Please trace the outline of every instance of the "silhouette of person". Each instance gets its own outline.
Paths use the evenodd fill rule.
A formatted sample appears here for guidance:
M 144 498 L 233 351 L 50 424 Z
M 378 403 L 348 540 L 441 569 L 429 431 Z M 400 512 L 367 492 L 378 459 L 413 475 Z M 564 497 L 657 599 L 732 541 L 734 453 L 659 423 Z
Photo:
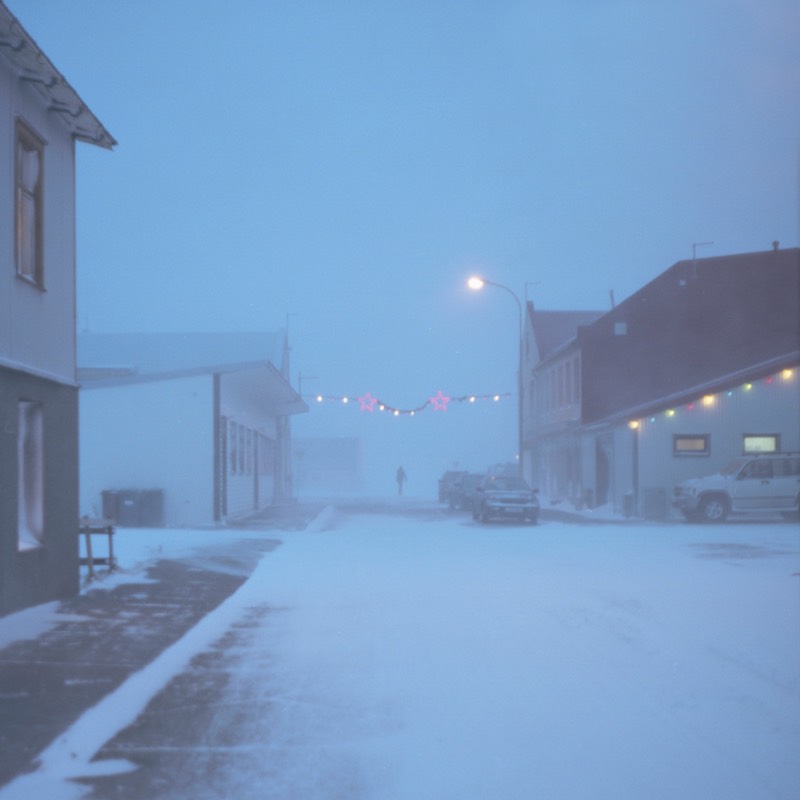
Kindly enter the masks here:
M 403 494 L 403 487 L 404 483 L 407 479 L 405 471 L 402 465 L 397 468 L 396 478 L 398 486 L 398 494 L 401 495 Z

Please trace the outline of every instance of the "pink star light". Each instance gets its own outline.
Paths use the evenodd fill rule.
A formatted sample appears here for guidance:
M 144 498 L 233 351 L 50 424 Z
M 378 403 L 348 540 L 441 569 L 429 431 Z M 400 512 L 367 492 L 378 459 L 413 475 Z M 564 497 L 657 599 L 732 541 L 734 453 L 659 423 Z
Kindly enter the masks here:
M 435 397 L 430 397 L 429 400 L 433 405 L 433 411 L 440 411 L 438 410 L 447 411 L 447 404 L 451 399 L 450 397 L 444 396 L 440 389 L 438 393 Z
M 377 403 L 377 398 L 371 396 L 369 391 L 363 396 L 358 398 L 360 405 L 360 411 L 366 411 L 373 412 L 375 404 Z

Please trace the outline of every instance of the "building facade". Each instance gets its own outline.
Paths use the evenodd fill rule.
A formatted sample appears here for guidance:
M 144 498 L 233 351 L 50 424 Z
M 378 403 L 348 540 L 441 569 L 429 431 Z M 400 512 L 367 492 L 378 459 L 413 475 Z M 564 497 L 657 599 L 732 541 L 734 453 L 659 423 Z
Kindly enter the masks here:
M 576 326 L 573 339 L 540 362 L 527 365 L 532 382 L 544 384 L 561 362 L 578 358 L 579 408 L 573 406 L 570 417 L 550 428 L 546 401 L 529 405 L 530 455 L 538 465 L 543 494 L 552 500 L 587 507 L 608 505 L 626 515 L 660 519 L 676 515 L 670 504 L 673 486 L 684 479 L 717 472 L 732 458 L 747 452 L 800 451 L 800 384 L 797 371 L 800 358 L 800 249 L 774 249 L 769 251 L 678 262 L 622 303 L 587 325 Z
M 75 140 L 111 149 L 115 142 L 4 4 L 0 5 L 0 228 L 8 234 L 0 238 L 0 496 L 0 614 L 72 594 L 78 590 L 78 402 L 75 335 L 76 291 L 75 201 Z
M 81 514 L 114 517 L 119 524 L 133 527 L 170 526 L 198 526 L 246 517 L 292 496 L 291 451 L 289 417 L 308 408 L 289 383 L 288 349 L 284 332 L 257 334 L 81 334 L 78 341 L 80 386 Z

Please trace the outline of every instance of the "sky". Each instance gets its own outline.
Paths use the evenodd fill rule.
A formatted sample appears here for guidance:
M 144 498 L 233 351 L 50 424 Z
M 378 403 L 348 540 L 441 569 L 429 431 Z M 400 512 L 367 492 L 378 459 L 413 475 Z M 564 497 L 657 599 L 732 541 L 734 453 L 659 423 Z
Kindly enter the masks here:
M 39 755 L 37 769 L 0 788 L 0 800 L 34 797 L 77 800 L 91 788 L 68 778 L 123 773 L 132 766 L 119 753 L 144 761 L 157 794 L 179 797 L 411 799 L 557 798 L 714 798 L 788 800 L 797 796 L 800 639 L 796 636 L 798 545 L 796 525 L 761 521 L 723 526 L 722 540 L 702 525 L 574 525 L 546 520 L 534 530 L 526 525 L 473 523 L 467 515 L 403 516 L 405 497 L 393 514 L 344 514 L 328 507 L 304 532 L 246 531 L 243 536 L 281 538 L 281 546 L 265 555 L 248 581 L 175 643 L 79 717 Z M 218 545 L 231 546 L 231 531 L 117 530 L 115 548 L 123 570 L 93 585 L 93 589 L 146 580 L 144 568 L 152 559 L 195 559 L 205 569 L 215 568 L 202 548 L 216 548 L 219 569 L 231 569 Z M 112 762 L 100 749 L 135 721 L 155 698 L 155 714 L 214 703 L 214 725 L 183 732 L 145 724 L 114 742 Z M 51 603 L 0 619 L 0 643 L 34 637 L 59 621 Z M 226 659 L 191 659 L 224 641 Z M 172 695 L 158 696 L 179 674 L 189 675 Z
M 120 144 L 111 152 L 87 145 L 78 146 L 78 312 L 80 329 L 98 332 L 272 330 L 289 324 L 293 384 L 306 394 L 376 396 L 395 407 L 416 408 L 435 395 L 511 393 L 507 401 L 430 412 L 390 427 L 366 412 L 327 403 L 294 422 L 294 435 L 362 436 L 387 482 L 402 459 L 410 478 L 456 464 L 474 470 L 515 455 L 517 307 L 513 296 L 490 286 L 477 294 L 465 288 L 468 275 L 479 273 L 542 309 L 607 309 L 683 258 L 755 251 L 799 244 L 800 6 L 795 0 L 686 0 L 644 3 L 634 0 L 442 0 L 438 2 L 329 2 L 170 0 L 6 0 L 11 10 Z

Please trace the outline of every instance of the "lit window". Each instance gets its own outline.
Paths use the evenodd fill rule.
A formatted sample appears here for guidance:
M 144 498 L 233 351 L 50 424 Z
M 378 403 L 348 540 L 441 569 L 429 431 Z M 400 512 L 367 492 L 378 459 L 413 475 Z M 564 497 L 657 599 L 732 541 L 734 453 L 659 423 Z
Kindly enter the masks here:
M 770 453 L 779 451 L 780 440 L 778 434 L 745 434 L 743 438 L 743 453 Z
M 685 435 L 677 434 L 673 436 L 673 456 L 678 457 L 687 457 L 710 456 L 710 436 L 707 434 L 687 434 Z
M 27 550 L 39 547 L 43 544 L 44 522 L 44 470 L 43 413 L 42 404 L 28 401 L 19 401 L 18 407 L 18 550 Z
M 16 187 L 15 204 L 15 249 L 17 274 L 40 287 L 44 286 L 42 247 L 43 189 L 43 163 L 44 143 L 26 124 L 18 119 L 16 129 L 15 178 Z

